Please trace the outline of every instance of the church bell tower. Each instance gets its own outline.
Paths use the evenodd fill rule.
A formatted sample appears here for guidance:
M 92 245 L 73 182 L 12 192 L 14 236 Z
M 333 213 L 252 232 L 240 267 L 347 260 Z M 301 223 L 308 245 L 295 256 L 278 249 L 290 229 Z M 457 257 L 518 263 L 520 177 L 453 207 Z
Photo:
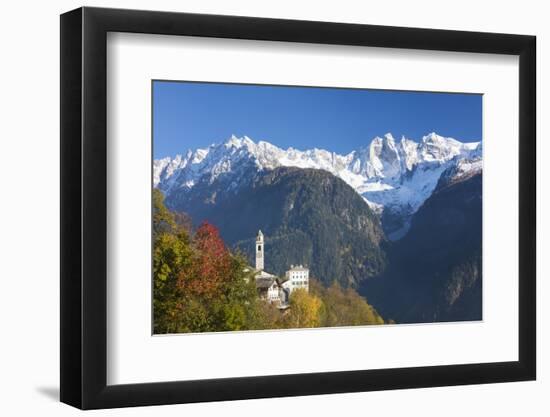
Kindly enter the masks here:
M 258 234 L 256 240 L 256 253 L 255 264 L 256 270 L 263 271 L 264 269 L 264 237 L 261 231 L 259 229 Z

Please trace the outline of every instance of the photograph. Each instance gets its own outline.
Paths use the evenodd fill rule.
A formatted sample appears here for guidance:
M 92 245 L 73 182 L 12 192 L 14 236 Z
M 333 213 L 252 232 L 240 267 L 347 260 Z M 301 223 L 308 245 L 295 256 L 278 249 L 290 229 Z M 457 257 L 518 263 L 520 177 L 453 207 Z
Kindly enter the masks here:
M 152 80 L 152 294 L 153 334 L 299 329 L 327 327 L 483 321 L 482 272 L 482 94 L 324 87 L 244 84 L 174 80 Z

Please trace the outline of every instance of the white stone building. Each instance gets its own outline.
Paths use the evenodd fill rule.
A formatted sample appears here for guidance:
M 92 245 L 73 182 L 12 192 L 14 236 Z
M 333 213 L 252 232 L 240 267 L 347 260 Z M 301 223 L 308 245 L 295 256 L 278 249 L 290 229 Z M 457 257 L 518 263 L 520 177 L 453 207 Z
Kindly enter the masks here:
M 301 265 L 291 265 L 290 269 L 286 271 L 285 276 L 287 279 L 285 283 L 289 283 L 289 288 L 293 291 L 300 288 L 309 291 L 309 269 Z
M 290 269 L 285 273 L 285 277 L 281 278 L 269 273 L 264 270 L 265 253 L 264 246 L 264 234 L 259 229 L 255 244 L 255 254 L 256 286 L 261 298 L 271 303 L 276 303 L 278 307 L 283 309 L 288 307 L 291 293 L 297 289 L 302 288 L 309 292 L 309 269 L 302 265 L 291 265 Z

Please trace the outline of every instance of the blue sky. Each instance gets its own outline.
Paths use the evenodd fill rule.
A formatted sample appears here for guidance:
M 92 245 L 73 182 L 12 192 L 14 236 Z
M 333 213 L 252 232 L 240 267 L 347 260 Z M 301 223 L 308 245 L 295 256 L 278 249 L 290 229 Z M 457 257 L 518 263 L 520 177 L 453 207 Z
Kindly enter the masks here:
M 224 141 L 233 134 L 240 136 L 246 135 L 256 141 L 265 140 L 283 148 L 292 147 L 300 149 L 321 148 L 344 154 L 363 146 L 367 146 L 374 137 L 391 132 L 397 140 L 403 135 L 417 141 L 424 135 L 432 131 L 467 142 L 482 140 L 482 95 L 375 90 L 271 86 L 211 83 L 153 81 L 153 111 L 154 159 L 174 155 L 193 149 Z

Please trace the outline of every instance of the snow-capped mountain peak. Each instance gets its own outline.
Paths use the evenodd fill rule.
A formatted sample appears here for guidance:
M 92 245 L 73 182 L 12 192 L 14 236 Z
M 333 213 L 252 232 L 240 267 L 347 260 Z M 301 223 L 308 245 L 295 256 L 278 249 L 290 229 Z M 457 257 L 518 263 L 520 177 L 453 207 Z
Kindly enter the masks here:
M 233 135 L 223 143 L 212 145 L 205 149 L 190 150 L 183 155 L 155 160 L 153 166 L 154 186 L 159 188 L 168 196 L 172 193 L 189 191 L 199 182 L 210 184 L 217 180 L 228 180 L 227 190 L 238 188 L 239 183 L 259 171 L 271 170 L 282 166 L 321 169 L 341 178 L 358 192 L 372 208 L 379 210 L 390 210 L 404 217 L 411 216 L 432 193 L 443 171 L 452 166 L 461 166 L 465 169 L 481 167 L 481 142 L 463 143 L 455 139 L 444 137 L 432 132 L 417 142 L 403 136 L 400 141 L 396 141 L 391 133 L 373 139 L 368 146 L 342 155 L 322 149 L 299 150 L 294 148 L 282 149 L 264 140 L 256 142 L 247 136 L 239 137 Z M 479 161 L 472 164 L 467 161 Z
M 228 140 L 224 142 L 224 146 L 229 149 L 232 148 L 236 149 L 240 149 L 244 147 L 249 149 L 255 147 L 255 143 L 247 136 L 243 136 L 241 139 L 233 134 Z

